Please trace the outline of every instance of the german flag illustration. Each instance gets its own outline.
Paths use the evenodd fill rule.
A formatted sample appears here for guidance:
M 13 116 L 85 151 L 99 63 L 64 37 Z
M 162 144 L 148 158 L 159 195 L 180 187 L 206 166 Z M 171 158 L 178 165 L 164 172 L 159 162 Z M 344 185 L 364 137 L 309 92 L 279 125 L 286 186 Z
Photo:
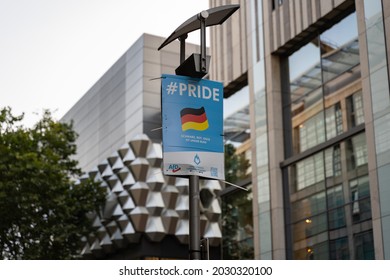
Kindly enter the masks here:
M 185 108 L 180 111 L 182 128 L 182 132 L 190 129 L 201 131 L 206 130 L 209 126 L 208 121 L 204 107 L 202 107 L 198 109 L 192 108 Z

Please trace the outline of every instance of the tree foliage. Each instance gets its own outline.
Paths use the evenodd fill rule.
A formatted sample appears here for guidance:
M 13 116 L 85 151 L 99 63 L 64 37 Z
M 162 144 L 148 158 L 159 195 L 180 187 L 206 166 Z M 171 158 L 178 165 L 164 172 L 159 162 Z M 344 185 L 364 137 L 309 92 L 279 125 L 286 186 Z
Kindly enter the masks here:
M 77 258 L 80 247 L 80 238 L 92 232 L 91 221 L 87 218 L 87 214 L 98 209 L 104 201 L 104 191 L 96 184 L 89 180 L 76 184 L 76 178 L 81 175 L 81 170 L 77 167 L 78 162 L 72 158 L 76 152 L 75 142 L 77 135 L 73 130 L 72 125 L 54 121 L 48 111 L 44 112 L 41 120 L 32 128 L 25 128 L 19 124 L 24 116 L 13 116 L 10 108 L 3 108 L 0 113 L 0 256 L 4 259 L 68 259 Z

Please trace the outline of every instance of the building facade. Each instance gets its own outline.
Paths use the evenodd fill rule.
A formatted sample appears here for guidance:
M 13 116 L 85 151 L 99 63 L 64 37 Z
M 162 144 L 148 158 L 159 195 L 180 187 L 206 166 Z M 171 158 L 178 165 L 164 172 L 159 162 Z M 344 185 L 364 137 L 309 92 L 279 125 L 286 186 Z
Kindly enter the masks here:
M 389 213 L 390 187 L 389 183 L 390 139 L 389 115 L 390 111 L 388 45 L 390 5 L 387 1 L 349 0 L 332 1 L 318 0 L 236 0 L 210 0 L 211 7 L 229 4 L 241 4 L 240 13 L 232 17 L 231 24 L 216 27 L 211 34 L 212 66 L 211 79 L 223 80 L 228 97 L 233 95 L 247 85 L 249 89 L 250 140 L 252 158 L 253 220 L 253 235 L 254 259 L 390 259 L 390 218 Z

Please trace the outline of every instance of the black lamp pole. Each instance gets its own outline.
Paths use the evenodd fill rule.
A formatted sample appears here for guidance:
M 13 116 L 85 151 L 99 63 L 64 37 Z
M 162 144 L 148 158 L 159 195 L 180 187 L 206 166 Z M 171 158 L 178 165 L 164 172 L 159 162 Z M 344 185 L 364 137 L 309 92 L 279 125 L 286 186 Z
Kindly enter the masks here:
M 206 53 L 206 27 L 221 24 L 233 14 L 241 6 L 237 5 L 228 5 L 224 6 L 218 7 L 203 11 L 189 19 L 180 26 L 168 37 L 158 49 L 159 50 L 176 39 L 179 39 L 180 43 L 180 65 L 176 70 L 176 74 L 179 75 L 188 76 L 196 78 L 201 78 L 208 73 L 209 61 L 210 57 Z M 199 184 L 199 175 L 189 175 L 189 251 L 190 259 L 195 260 L 201 260 L 200 220 L 200 207 Z M 200 41 L 201 54 L 192 54 L 189 58 L 185 59 L 185 42 L 188 33 L 198 29 L 200 29 Z
M 190 220 L 189 229 L 190 249 L 190 259 L 195 260 L 201 260 L 200 237 L 200 212 L 199 181 L 199 176 L 195 175 L 189 175 L 189 210 Z M 203 11 L 197 15 L 200 22 L 200 37 L 201 45 L 200 68 L 202 73 L 207 73 L 206 56 L 206 25 L 205 21 L 209 15 L 207 11 Z M 179 55 L 182 56 L 182 54 Z

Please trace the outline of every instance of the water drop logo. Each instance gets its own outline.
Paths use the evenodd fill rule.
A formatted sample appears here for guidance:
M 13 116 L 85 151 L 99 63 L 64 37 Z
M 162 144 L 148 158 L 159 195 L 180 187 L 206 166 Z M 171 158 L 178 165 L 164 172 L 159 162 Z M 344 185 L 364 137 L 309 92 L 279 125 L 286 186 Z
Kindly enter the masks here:
M 196 154 L 196 156 L 194 158 L 194 163 L 197 165 L 199 165 L 201 161 L 200 160 L 199 156 Z

